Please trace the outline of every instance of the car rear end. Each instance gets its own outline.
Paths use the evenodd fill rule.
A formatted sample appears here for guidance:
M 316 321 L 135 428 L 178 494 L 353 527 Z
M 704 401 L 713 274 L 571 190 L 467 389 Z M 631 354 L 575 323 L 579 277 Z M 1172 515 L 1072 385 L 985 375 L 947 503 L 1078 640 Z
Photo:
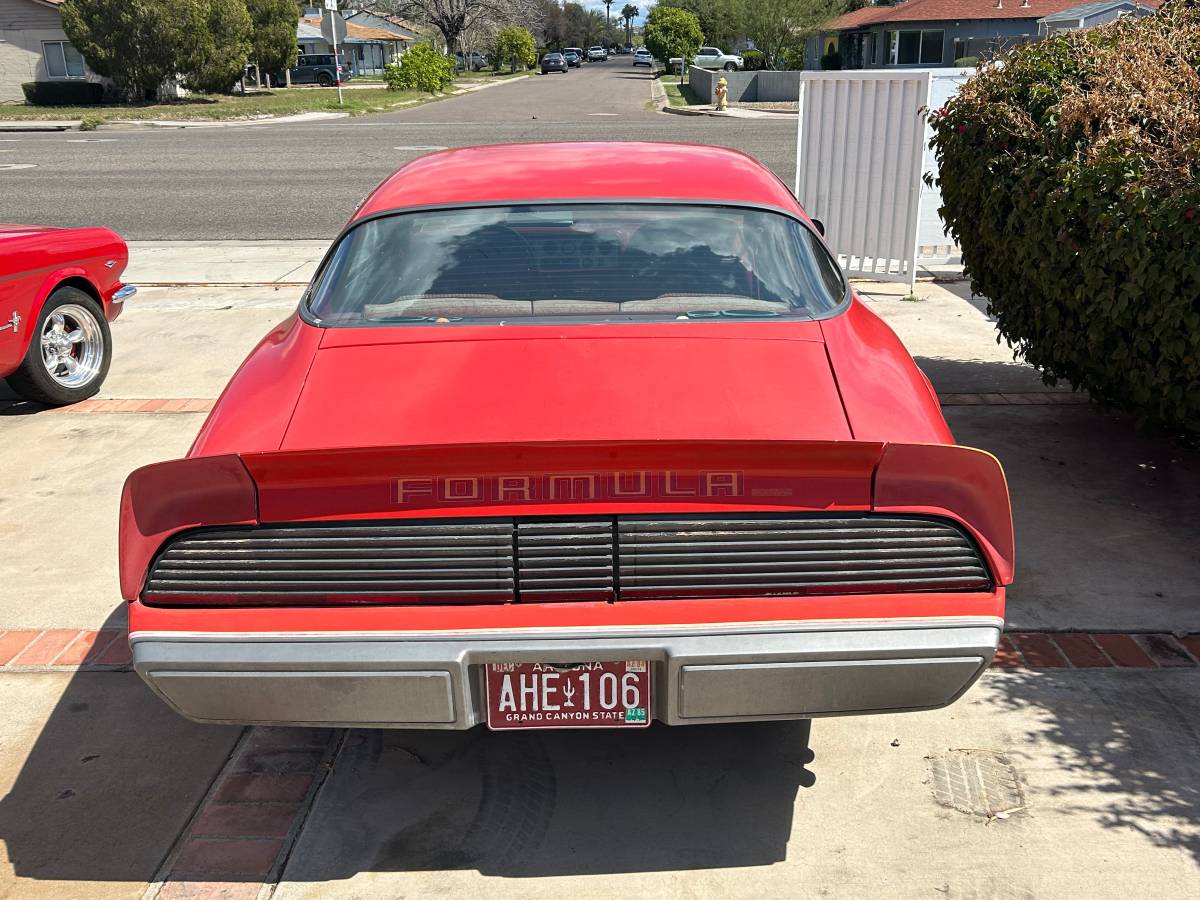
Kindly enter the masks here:
M 488 673 L 523 678 L 517 712 L 542 714 L 541 725 L 686 724 L 924 709 L 950 704 L 981 674 L 999 641 L 1012 538 L 1004 516 L 975 516 L 1008 501 L 999 465 L 985 453 L 951 446 L 728 443 L 409 448 L 195 458 L 148 467 L 132 475 L 122 499 L 122 582 L 128 596 L 135 667 L 157 693 L 182 714 L 201 721 L 466 728 L 482 722 L 505 728 L 505 712 Z M 543 671 L 567 685 L 582 663 L 599 664 L 596 676 L 635 674 L 629 722 L 566 719 L 561 694 L 550 694 Z M 596 695 L 595 713 L 615 697 Z

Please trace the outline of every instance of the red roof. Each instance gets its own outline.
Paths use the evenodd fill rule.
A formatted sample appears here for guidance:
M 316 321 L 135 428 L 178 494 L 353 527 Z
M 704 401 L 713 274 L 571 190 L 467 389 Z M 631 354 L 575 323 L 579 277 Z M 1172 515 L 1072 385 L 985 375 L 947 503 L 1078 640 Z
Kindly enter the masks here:
M 629 142 L 576 142 L 496 145 L 452 149 L 427 155 L 405 165 L 385 181 L 365 200 L 354 218 L 392 209 L 414 206 L 495 201 L 650 198 L 744 202 L 794 210 L 798 208 L 790 192 L 771 171 L 743 152 L 718 147 L 675 143 Z
M 1088 0 L 909 0 L 894 6 L 869 6 L 848 13 L 823 26 L 826 31 L 843 30 L 884 23 L 922 21 L 1020 19 L 1036 19 L 1081 5 Z M 1143 0 L 1142 5 L 1156 9 L 1163 0 Z

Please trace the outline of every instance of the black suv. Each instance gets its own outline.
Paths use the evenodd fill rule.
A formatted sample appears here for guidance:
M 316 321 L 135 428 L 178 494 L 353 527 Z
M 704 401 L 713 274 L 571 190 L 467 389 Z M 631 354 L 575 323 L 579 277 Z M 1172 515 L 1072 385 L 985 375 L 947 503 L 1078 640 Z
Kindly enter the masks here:
M 303 54 L 298 57 L 297 65 L 290 70 L 291 84 L 315 83 L 324 86 L 333 86 L 340 76 L 342 82 L 350 81 L 351 75 L 350 68 L 343 58 L 340 67 L 333 54 Z M 285 84 L 282 75 L 277 83 Z

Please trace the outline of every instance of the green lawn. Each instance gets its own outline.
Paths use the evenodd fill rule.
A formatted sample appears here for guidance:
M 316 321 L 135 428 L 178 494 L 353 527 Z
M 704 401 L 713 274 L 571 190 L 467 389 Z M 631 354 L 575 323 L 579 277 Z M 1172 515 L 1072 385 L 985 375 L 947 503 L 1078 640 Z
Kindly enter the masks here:
M 386 111 L 401 105 L 433 99 L 430 95 L 417 91 L 389 91 L 385 88 L 343 90 L 344 104 L 339 106 L 336 88 L 284 88 L 245 95 L 193 95 L 185 99 L 157 104 L 123 104 L 80 106 L 33 106 L 25 104 L 0 104 L 0 120 L 39 119 L 51 120 L 88 119 L 104 122 L 126 120 L 217 120 L 271 117 L 314 111 L 340 111 L 355 115 Z
M 703 105 L 705 101 L 693 92 L 689 84 L 681 85 L 679 76 L 673 75 L 659 74 L 658 79 L 666 93 L 670 106 L 677 107 Z

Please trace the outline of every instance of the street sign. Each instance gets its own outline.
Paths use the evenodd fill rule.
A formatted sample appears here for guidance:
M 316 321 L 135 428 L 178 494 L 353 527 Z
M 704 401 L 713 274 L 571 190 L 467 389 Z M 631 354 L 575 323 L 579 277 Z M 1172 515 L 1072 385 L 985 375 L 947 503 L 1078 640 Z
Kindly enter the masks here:
M 324 0 L 324 9 L 336 12 L 338 8 L 337 4 L 337 0 Z
M 346 35 L 346 22 L 340 14 L 335 11 L 326 13 L 321 19 L 321 34 L 329 44 L 339 44 L 344 43 Z

